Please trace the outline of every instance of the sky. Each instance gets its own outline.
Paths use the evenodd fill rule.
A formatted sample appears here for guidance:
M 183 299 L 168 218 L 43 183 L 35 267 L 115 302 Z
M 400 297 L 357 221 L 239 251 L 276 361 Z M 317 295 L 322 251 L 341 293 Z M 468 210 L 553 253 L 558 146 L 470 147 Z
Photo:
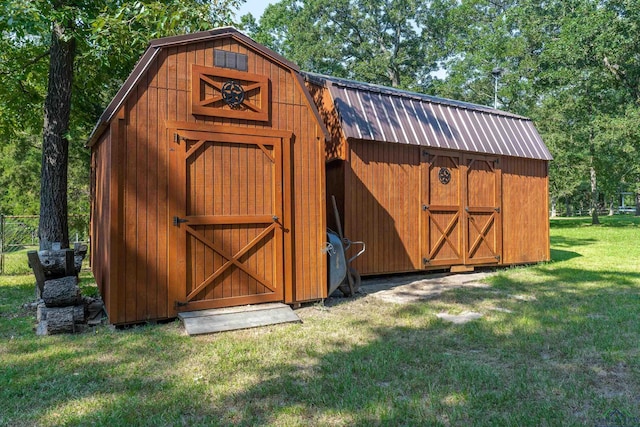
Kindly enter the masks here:
M 240 7 L 236 16 L 238 18 L 248 13 L 252 13 L 256 20 L 261 17 L 264 10 L 269 4 L 277 2 L 275 0 L 248 0 Z

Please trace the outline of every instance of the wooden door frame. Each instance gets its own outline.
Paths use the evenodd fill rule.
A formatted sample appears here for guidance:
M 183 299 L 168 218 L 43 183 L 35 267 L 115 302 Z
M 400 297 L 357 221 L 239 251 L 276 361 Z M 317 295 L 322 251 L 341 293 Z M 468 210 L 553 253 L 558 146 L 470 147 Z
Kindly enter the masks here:
M 180 166 L 179 162 L 185 161 L 185 144 L 178 144 L 174 142 L 174 136 L 182 131 L 193 132 L 205 132 L 214 135 L 225 135 L 224 139 L 228 139 L 234 136 L 245 136 L 259 138 L 279 138 L 281 143 L 282 165 L 280 170 L 282 186 L 282 217 L 283 235 L 282 255 L 283 301 L 293 300 L 293 222 L 292 214 L 293 198 L 292 178 L 293 174 L 292 153 L 293 133 L 269 129 L 236 127 L 174 121 L 165 122 L 166 135 L 165 139 L 168 147 L 169 159 L 168 169 L 173 178 L 168 181 L 168 205 L 166 222 L 168 229 L 168 252 L 167 273 L 168 281 L 167 304 L 168 313 L 170 317 L 176 317 L 178 310 L 176 303 L 181 297 L 186 275 L 186 247 L 181 250 L 172 242 L 179 242 L 183 241 L 186 246 L 186 235 L 184 239 L 180 236 L 187 233 L 172 225 L 172 218 L 176 216 L 183 217 L 186 209 L 186 196 L 184 186 L 186 182 L 186 168 Z

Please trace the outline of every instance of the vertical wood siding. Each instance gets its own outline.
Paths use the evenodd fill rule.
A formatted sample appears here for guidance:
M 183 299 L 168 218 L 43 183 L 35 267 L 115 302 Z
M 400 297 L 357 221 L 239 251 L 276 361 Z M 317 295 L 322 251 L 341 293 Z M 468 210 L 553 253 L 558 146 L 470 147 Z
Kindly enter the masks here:
M 394 273 L 447 267 L 464 264 L 516 264 L 549 260 L 549 229 L 547 213 L 547 161 L 505 157 L 485 156 L 462 152 L 433 150 L 409 145 L 355 140 L 349 141 L 348 159 L 344 166 L 344 174 L 339 166 L 328 168 L 329 191 L 338 186 L 340 181 L 344 182 L 343 212 L 345 236 L 352 240 L 363 240 L 367 246 L 365 254 L 355 261 L 355 266 L 362 275 Z M 445 185 L 439 181 L 440 168 L 450 171 L 450 181 Z
M 377 274 L 419 270 L 420 254 L 420 201 L 418 196 L 420 189 L 420 152 L 418 146 L 361 141 L 351 141 L 349 148 L 349 159 L 345 170 L 344 219 L 345 237 L 355 241 L 365 241 L 367 251 L 355 261 L 354 267 L 362 274 Z
M 124 106 L 126 126 L 123 130 L 122 153 L 119 160 L 122 164 L 122 224 L 118 224 L 122 238 L 120 242 L 108 242 L 119 245 L 120 266 L 117 284 L 95 277 L 104 287 L 117 286 L 117 300 L 109 301 L 108 311 L 111 323 L 120 324 L 172 317 L 173 301 L 168 301 L 169 287 L 185 285 L 168 282 L 169 249 L 168 236 L 170 221 L 168 186 L 173 174 L 168 165 L 169 136 L 166 130 L 166 122 L 171 121 L 262 129 L 286 130 L 294 134 L 291 157 L 293 181 L 293 247 L 288 250 L 296 256 L 288 274 L 294 274 L 294 292 L 286 297 L 289 302 L 319 299 L 326 296 L 326 259 L 321 250 L 325 238 L 324 179 L 324 136 L 295 78 L 289 70 L 229 38 L 162 49 L 151 66 L 132 90 Z M 270 80 L 271 110 L 269 122 L 262 122 L 216 117 L 196 116 L 189 114 L 191 84 L 190 65 L 195 64 L 210 67 L 214 65 L 214 48 L 248 54 L 248 72 L 267 76 Z M 104 163 L 108 157 L 105 144 L 99 142 L 94 150 L 104 174 L 116 166 Z M 101 220 L 99 224 L 94 222 L 94 244 L 106 240 L 108 223 Z M 198 209 L 219 209 L 208 196 L 197 194 L 195 203 Z M 253 169 L 246 172 L 230 179 L 251 180 L 256 178 Z M 210 176 L 206 162 L 214 162 L 215 158 L 205 157 L 202 167 L 204 179 Z M 110 201 L 102 200 L 95 204 L 94 215 L 98 215 Z M 99 197 L 105 197 L 109 189 L 102 182 L 97 185 Z M 95 259 L 95 268 L 106 268 L 108 261 Z M 192 247 L 198 258 L 207 257 L 202 248 Z
M 92 203 L 91 218 L 91 267 L 107 310 L 115 304 L 111 297 L 112 287 L 110 257 L 110 253 L 113 243 L 109 238 L 112 219 L 110 214 L 111 174 L 112 165 L 110 152 L 111 144 L 111 136 L 108 128 L 92 149 L 91 165 L 92 169 L 91 188 Z
M 529 263 L 550 260 L 549 239 L 548 194 L 547 161 L 508 157 L 503 159 L 502 165 L 503 199 L 503 252 L 505 264 Z

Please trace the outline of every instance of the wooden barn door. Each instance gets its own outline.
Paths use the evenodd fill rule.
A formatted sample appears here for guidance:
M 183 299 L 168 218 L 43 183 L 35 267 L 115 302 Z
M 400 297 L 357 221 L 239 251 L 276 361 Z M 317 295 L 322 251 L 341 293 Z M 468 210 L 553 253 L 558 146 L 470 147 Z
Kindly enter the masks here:
M 464 155 L 464 166 L 466 178 L 465 205 L 465 264 L 487 264 L 500 262 L 502 253 L 502 239 L 501 232 L 502 228 L 501 199 L 501 173 L 498 159 L 475 155 Z
M 463 212 L 462 208 L 463 198 L 462 194 L 464 181 L 462 170 L 462 158 L 459 153 L 451 152 L 442 152 L 422 149 L 421 154 L 422 160 L 421 164 L 422 198 L 420 209 L 422 210 L 422 263 L 424 268 L 435 266 L 445 266 L 462 264 L 464 259 L 463 236 Z
M 170 288 L 170 307 L 178 311 L 223 307 L 283 300 L 283 271 L 284 267 L 283 234 L 283 139 L 275 137 L 179 130 L 170 130 L 171 170 L 176 174 L 170 178 Z

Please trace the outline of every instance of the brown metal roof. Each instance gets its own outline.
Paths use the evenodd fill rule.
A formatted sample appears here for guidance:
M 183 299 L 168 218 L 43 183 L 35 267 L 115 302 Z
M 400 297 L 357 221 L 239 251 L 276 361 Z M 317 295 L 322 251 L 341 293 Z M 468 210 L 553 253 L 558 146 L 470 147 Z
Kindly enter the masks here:
M 340 117 L 344 134 L 348 138 L 400 143 L 499 155 L 548 160 L 553 159 L 530 119 L 503 111 L 484 106 L 441 98 L 370 84 L 309 73 L 303 73 L 309 81 L 328 88 Z
M 260 44 L 256 42 L 233 27 L 223 27 L 215 29 L 185 35 L 173 36 L 152 40 L 144 54 L 139 60 L 131 73 L 102 114 L 91 132 L 87 146 L 92 146 L 120 108 L 130 92 L 135 86 L 146 71 L 162 48 L 182 45 L 202 41 L 207 41 L 227 37 L 231 37 L 261 53 L 276 62 L 299 73 L 299 67 L 282 56 Z

